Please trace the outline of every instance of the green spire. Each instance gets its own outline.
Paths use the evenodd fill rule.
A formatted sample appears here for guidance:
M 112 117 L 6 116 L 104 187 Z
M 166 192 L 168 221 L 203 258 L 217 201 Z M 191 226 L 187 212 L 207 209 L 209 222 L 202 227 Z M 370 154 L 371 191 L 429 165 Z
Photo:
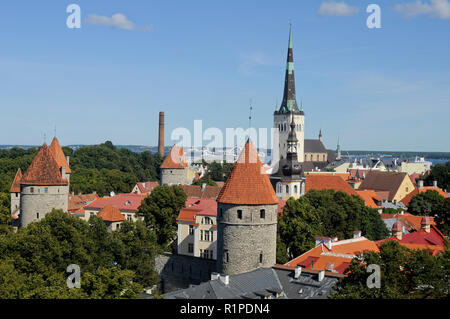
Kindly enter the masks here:
M 292 22 L 290 22 L 288 49 L 286 64 L 285 83 L 282 103 L 278 112 L 282 113 L 299 112 L 299 111 L 296 99 L 294 70 L 293 49 L 292 26 Z

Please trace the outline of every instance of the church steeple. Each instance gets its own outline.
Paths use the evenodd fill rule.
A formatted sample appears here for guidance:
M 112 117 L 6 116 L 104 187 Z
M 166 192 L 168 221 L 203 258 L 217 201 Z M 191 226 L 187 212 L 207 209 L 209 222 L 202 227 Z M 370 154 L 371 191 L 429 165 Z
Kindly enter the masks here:
M 287 151 L 286 164 L 282 168 L 283 174 L 286 176 L 301 175 L 301 167 L 298 161 L 297 149 L 298 141 L 295 130 L 296 126 L 294 120 L 294 115 L 292 112 L 291 118 L 290 129 L 287 141 Z
M 337 148 L 336 152 L 337 154 L 337 159 L 341 159 L 341 153 L 340 140 L 338 135 Z
M 278 112 L 283 113 L 294 112 L 298 113 L 302 112 L 298 108 L 296 97 L 295 88 L 294 65 L 293 53 L 292 34 L 292 23 L 290 23 L 289 39 L 288 46 L 288 50 L 286 67 L 285 82 L 283 98 L 282 103 Z

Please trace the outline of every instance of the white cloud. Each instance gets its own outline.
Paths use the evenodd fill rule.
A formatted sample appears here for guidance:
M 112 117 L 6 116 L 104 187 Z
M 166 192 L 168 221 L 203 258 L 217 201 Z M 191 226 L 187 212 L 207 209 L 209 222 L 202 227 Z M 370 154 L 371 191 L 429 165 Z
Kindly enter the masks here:
M 357 7 L 351 6 L 345 3 L 346 2 L 327 1 L 329 2 L 323 2 L 320 7 L 318 11 L 318 14 L 324 16 L 351 16 L 357 13 L 359 10 Z
M 273 66 L 277 64 L 264 53 L 260 51 L 255 51 L 249 54 L 240 54 L 243 61 L 239 66 L 238 71 L 242 74 L 248 76 L 255 75 L 257 70 L 261 67 Z
M 430 0 L 430 3 L 426 2 L 422 2 L 421 0 L 418 0 L 412 3 L 405 3 L 395 5 L 395 10 L 403 14 L 407 17 L 411 18 L 423 14 L 428 14 L 432 15 L 441 19 L 450 19 L 450 4 L 449 0 Z
M 107 26 L 121 29 L 133 31 L 134 30 L 153 31 L 153 25 L 141 27 L 136 27 L 134 23 L 127 18 L 124 14 L 120 13 L 112 14 L 112 17 L 103 16 L 92 14 L 87 17 L 86 21 L 88 24 L 99 25 Z

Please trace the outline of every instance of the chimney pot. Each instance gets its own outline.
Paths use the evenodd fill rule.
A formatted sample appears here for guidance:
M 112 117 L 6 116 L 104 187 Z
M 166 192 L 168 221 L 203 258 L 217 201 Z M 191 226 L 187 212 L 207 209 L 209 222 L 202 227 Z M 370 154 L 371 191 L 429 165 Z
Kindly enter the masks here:
M 229 283 L 229 275 L 219 275 L 219 278 L 218 279 L 224 283 L 226 285 L 230 284 Z
M 212 273 L 211 274 L 211 280 L 218 280 L 220 278 L 220 274 L 218 273 L 214 272 Z
M 357 230 L 353 232 L 353 238 L 357 238 L 361 237 L 361 231 L 359 230 Z
M 437 185 L 437 181 L 435 181 L 437 180 L 433 181 L 433 188 L 437 188 L 438 186 Z
M 318 274 L 318 280 L 319 282 L 323 281 L 323 280 L 325 276 L 325 272 L 324 270 L 320 270 Z
M 423 180 L 419 180 L 418 183 L 418 187 L 419 189 L 423 189 Z
M 302 267 L 301 266 L 297 266 L 296 268 L 295 266 L 294 274 L 294 278 L 297 279 L 300 277 L 302 271 Z

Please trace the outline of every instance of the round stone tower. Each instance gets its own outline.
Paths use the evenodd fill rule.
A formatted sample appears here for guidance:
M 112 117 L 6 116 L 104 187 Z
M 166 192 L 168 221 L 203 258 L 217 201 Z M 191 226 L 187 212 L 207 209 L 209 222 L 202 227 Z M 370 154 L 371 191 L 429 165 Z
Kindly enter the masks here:
M 67 177 L 65 166 L 59 167 L 49 147 L 45 143 L 40 149 L 25 173 L 20 180 L 20 226 L 23 227 L 34 221 L 40 220 L 53 209 L 61 209 L 66 212 L 68 208 L 68 203 L 69 183 Z
M 231 275 L 247 272 L 262 267 L 272 267 L 276 262 L 277 209 L 279 201 L 272 187 L 267 174 L 263 170 L 261 161 L 253 144 L 248 140 L 226 183 L 218 196 L 217 229 L 217 269 L 219 273 Z

